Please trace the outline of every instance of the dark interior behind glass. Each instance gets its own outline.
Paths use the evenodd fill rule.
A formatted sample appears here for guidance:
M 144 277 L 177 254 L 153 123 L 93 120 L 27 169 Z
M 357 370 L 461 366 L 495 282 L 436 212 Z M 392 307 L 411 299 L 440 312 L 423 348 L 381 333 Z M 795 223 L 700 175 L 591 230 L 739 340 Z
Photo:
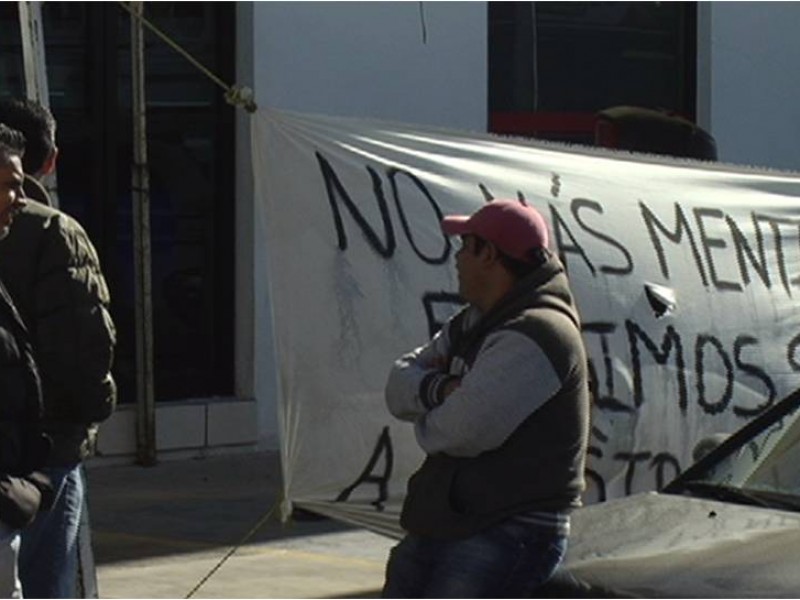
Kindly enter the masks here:
M 147 127 L 151 190 L 152 272 L 155 349 L 155 397 L 160 400 L 233 395 L 234 112 L 223 100 L 223 91 L 155 35 L 146 32 L 146 61 Z M 119 337 L 115 368 L 121 402 L 135 401 L 131 161 L 132 147 L 130 57 L 130 16 L 115 3 L 42 2 L 51 108 L 58 122 L 58 192 L 61 208 L 81 221 L 96 245 L 112 292 L 112 311 Z M 221 79 L 234 81 L 235 2 L 146 2 L 145 15 Z M 23 96 L 22 59 L 16 3 L 0 4 L 0 95 Z

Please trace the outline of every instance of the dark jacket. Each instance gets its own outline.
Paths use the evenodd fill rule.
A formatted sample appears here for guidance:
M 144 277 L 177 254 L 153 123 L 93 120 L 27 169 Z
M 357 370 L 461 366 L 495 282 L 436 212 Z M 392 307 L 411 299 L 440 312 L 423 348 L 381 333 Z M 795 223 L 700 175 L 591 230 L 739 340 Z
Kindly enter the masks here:
M 461 313 L 448 323 L 448 334 L 451 341 L 449 362 L 463 364 L 469 369 L 483 350 L 484 340 L 491 334 L 506 331 L 529 338 L 545 352 L 560 382 L 558 391 L 521 423 L 499 447 L 471 457 L 459 457 L 441 453 L 430 455 L 410 481 L 401 519 L 402 526 L 410 532 L 437 538 L 464 538 L 510 516 L 535 511 L 564 512 L 580 505 L 580 497 L 584 487 L 584 470 L 589 431 L 589 401 L 586 356 L 581 336 L 579 321 L 563 269 L 552 256 L 547 263 L 518 283 L 515 288 L 472 327 L 464 327 L 466 311 Z M 504 382 L 498 377 L 496 394 L 502 394 Z
M 43 502 L 50 504 L 52 491 L 46 478 L 34 471 L 44 465 L 49 447 L 47 440 L 41 433 L 40 420 L 42 409 L 41 392 L 37 372 L 28 338 L 28 334 L 4 287 L 0 284 L 0 521 L 12 528 L 21 528 L 31 522 Z
M 98 423 L 110 417 L 116 402 L 116 388 L 111 372 L 116 335 L 114 325 L 109 313 L 110 297 L 95 248 L 79 223 L 65 213 L 30 200 L 16 216 L 7 238 L 0 242 L 0 275 L 30 332 L 41 379 L 44 403 L 44 429 L 54 441 L 49 466 L 68 466 L 76 464 L 92 453 Z M 30 190 L 30 179 L 26 184 L 26 191 Z

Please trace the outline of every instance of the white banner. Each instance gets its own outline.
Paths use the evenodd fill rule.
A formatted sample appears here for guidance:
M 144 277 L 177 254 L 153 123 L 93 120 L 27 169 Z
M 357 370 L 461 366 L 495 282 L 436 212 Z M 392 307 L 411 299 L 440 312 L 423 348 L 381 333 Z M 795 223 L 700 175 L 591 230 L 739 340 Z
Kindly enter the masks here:
M 453 248 L 438 228 L 441 215 L 471 213 L 490 198 L 524 198 L 550 220 L 552 244 L 567 268 L 581 314 L 595 385 L 587 502 L 660 488 L 691 463 L 692 446 L 705 435 L 734 431 L 796 387 L 800 378 L 800 314 L 794 298 L 800 293 L 800 177 L 796 175 L 604 152 L 592 149 L 377 122 L 260 111 L 252 121 L 257 200 L 264 204 L 280 389 L 279 411 L 286 498 L 290 503 L 391 534 L 399 534 L 397 519 L 407 479 L 423 460 L 409 425 L 394 421 L 384 406 L 383 389 L 393 359 L 422 343 L 458 308 Z

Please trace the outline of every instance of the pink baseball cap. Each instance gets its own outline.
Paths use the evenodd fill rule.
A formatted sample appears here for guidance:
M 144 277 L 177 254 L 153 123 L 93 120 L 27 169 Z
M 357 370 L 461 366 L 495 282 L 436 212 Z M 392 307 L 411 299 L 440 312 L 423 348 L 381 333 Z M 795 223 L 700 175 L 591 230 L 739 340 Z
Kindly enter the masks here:
M 515 200 L 495 200 L 486 204 L 470 216 L 448 216 L 442 219 L 441 226 L 444 233 L 450 236 L 457 235 L 474 235 L 489 241 L 503 253 L 518 260 L 529 262 L 531 249 L 547 248 L 549 241 L 548 226 L 541 214 L 534 208 Z

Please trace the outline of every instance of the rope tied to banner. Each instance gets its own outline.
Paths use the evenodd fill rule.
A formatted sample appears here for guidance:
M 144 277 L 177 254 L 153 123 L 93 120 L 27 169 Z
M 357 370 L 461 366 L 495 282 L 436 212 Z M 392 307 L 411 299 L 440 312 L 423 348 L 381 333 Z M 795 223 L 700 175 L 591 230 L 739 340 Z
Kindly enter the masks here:
M 246 543 L 267 523 L 284 500 L 280 497 L 245 535 L 241 540 L 232 547 L 229 550 L 218 562 L 187 594 L 184 598 L 187 599 L 192 598 L 197 591 L 212 577 L 213 577 L 220 568 Z
M 230 85 L 225 82 L 204 65 L 196 59 L 186 50 L 162 31 L 142 14 L 137 14 L 129 2 L 118 1 L 119 5 L 134 18 L 138 20 L 162 40 L 187 60 L 194 66 L 225 91 L 225 101 L 234 106 L 240 106 L 250 113 L 254 113 L 257 109 L 257 104 L 255 103 L 253 90 L 246 86 Z

